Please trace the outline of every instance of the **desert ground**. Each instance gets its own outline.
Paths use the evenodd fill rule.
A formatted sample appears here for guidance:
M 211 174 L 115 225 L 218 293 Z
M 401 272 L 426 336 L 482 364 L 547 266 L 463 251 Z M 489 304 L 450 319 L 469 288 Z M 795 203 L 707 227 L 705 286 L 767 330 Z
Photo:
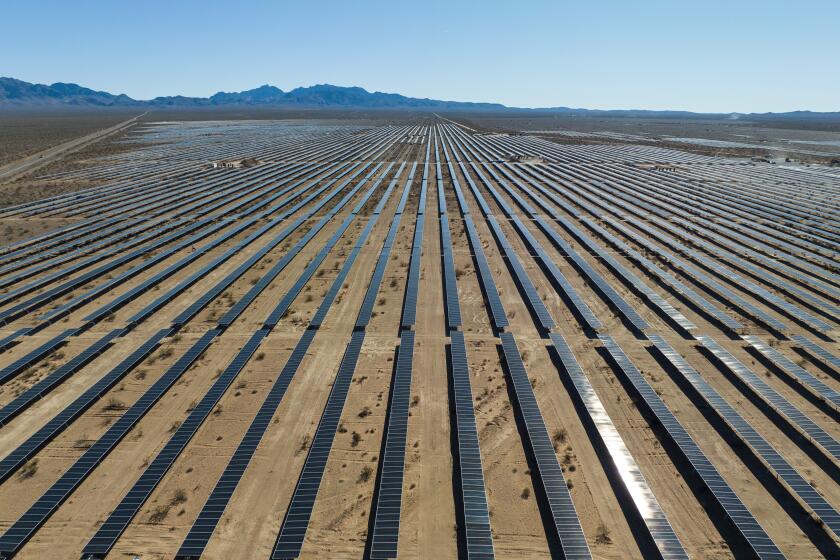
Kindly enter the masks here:
M 502 116 L 492 114 L 353 111 L 197 111 L 151 111 L 127 128 L 0 187 L 0 558 L 40 559 L 467 558 L 806 558 L 840 558 L 840 170 L 827 164 L 840 155 L 840 133 L 807 125 Z M 2 150 L 3 164 L 131 118 L 123 113 L 68 124 L 48 142 L 36 134 Z

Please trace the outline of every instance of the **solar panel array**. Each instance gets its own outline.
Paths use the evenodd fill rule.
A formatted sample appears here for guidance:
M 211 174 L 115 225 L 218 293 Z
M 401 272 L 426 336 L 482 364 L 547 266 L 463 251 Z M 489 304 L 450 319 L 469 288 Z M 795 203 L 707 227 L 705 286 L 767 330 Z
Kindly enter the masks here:
M 392 383 L 388 408 L 388 416 L 379 477 L 377 484 L 375 514 L 371 539 L 370 559 L 397 558 L 405 462 L 405 457 L 410 401 L 415 333 L 409 329 L 401 332 L 399 349 Z
M 533 220 L 561 253 L 570 260 L 581 273 L 589 280 L 596 291 L 627 320 L 630 325 L 639 332 L 647 330 L 650 326 L 622 296 L 618 294 L 590 264 L 546 221 L 544 217 L 529 206 L 525 208 Z M 529 188 L 521 189 L 556 221 L 560 223 L 566 222 L 564 217 Z M 534 186 L 540 189 L 539 185 Z
M 221 332 L 225 326 L 220 323 L 220 328 L 210 330 L 174 365 L 131 407 L 125 413 L 117 423 L 89 449 L 89 453 L 97 449 L 101 455 L 95 460 L 96 465 L 139 419 L 148 409 L 168 388 L 162 381 L 169 379 L 170 386 Z M 80 471 L 71 467 L 59 481 L 67 491 L 63 494 L 57 494 L 54 490 L 48 490 L 30 511 L 21 518 L 0 540 L 6 543 L 6 552 L 13 554 L 28 538 L 29 533 L 22 528 L 36 529 L 46 520 L 54 509 L 59 505 L 91 470 Z M 220 293 L 219 287 L 228 285 L 246 270 L 240 267 L 209 291 Z M 304 215 L 310 216 L 341 192 L 341 188 L 335 190 Z M 349 200 L 350 196 L 346 196 L 327 216 L 331 218 Z M 300 226 L 304 221 L 298 218 L 295 225 Z M 44 509 L 44 503 L 53 504 L 51 508 Z M 196 313 L 198 308 L 193 304 L 188 310 L 193 309 Z M 354 192 L 361 187 L 361 183 L 350 191 Z M 272 269 L 269 274 L 276 274 L 280 270 Z M 115 431 L 122 423 L 122 432 Z M 37 526 L 33 526 L 32 519 L 37 519 Z M 89 456 L 87 451 L 79 461 Z M 292 232 L 287 228 L 284 233 L 287 235 Z M 329 220 L 322 220 L 322 227 Z M 209 298 L 203 297 L 198 300 L 206 299 L 209 303 Z M 177 319 L 174 324 L 178 326 Z
M 315 314 L 293 350 L 227 465 L 177 553 L 178 558 L 197 558 L 201 556 L 210 538 L 269 425 L 288 388 L 339 291 L 346 280 L 359 253 L 366 242 L 394 186 L 393 181 L 381 198 L 379 203 L 344 263 L 341 270 L 325 295 Z M 274 321 L 272 312 L 266 326 Z M 355 213 L 362 209 L 357 205 Z M 378 186 L 381 179 L 374 186 Z
M 777 412 L 785 417 L 790 424 L 801 431 L 814 442 L 820 446 L 828 455 L 836 460 L 840 460 L 840 443 L 810 418 L 766 383 L 755 373 L 742 363 L 710 337 L 702 336 L 697 338 L 701 345 L 722 365 L 729 371 L 740 379 L 752 392 L 765 401 Z
M 378 187 L 385 175 L 382 175 L 367 191 L 356 204 L 353 210 L 338 228 L 271 313 L 261 329 L 257 330 L 221 374 L 201 400 L 192 410 L 185 421 L 180 425 L 161 451 L 144 471 L 140 478 L 100 528 L 85 548 L 84 554 L 101 558 L 107 554 L 133 517 L 183 450 L 245 365 L 303 287 L 312 277 L 329 252 L 345 232 Z M 222 330 L 228 327 L 245 307 L 238 307 L 239 302 L 256 297 L 253 292 L 267 285 L 266 278 L 273 279 L 323 226 L 331 221 L 342 207 L 346 205 L 372 176 L 373 171 L 353 188 L 294 246 L 285 253 L 284 257 L 263 276 L 217 323 L 217 329 Z
M 370 549 L 370 558 L 397 558 L 399 539 L 406 447 L 413 368 L 415 333 L 411 329 L 415 326 L 423 238 L 429 150 L 427 145 L 427 157 L 424 167 L 409 264 L 407 281 L 403 302 L 399 338 L 399 348 L 390 391 L 385 430 L 380 463 L 380 468 L 375 490 L 376 502 L 373 511 L 373 527 L 369 537 Z M 402 213 L 410 191 L 406 188 L 397 211 Z M 409 175 L 407 185 L 413 181 L 416 168 L 416 162 Z
M 96 402 L 111 388 L 152 352 L 164 338 L 170 335 L 173 331 L 167 328 L 157 332 L 108 373 L 97 381 L 88 389 L 49 421 L 41 428 L 0 461 L 0 481 L 5 480 L 28 460 L 32 458 L 36 452 L 42 448 L 75 419 Z
M 835 410 L 840 409 L 840 394 L 772 347 L 764 343 L 759 337 L 751 335 L 741 337 L 774 365 L 797 382 L 810 390 L 823 400 L 833 406 Z
M 458 527 L 463 533 L 463 540 L 466 544 L 466 558 L 478 560 L 488 560 L 495 557 L 491 525 L 481 455 L 464 335 L 459 329 L 461 325 L 460 307 L 445 194 L 440 163 L 437 134 L 435 134 L 435 149 L 437 192 L 439 205 L 440 240 L 442 252 L 447 329 L 450 340 L 450 382 L 452 389 L 457 447 L 457 453 L 454 458 L 460 491 L 460 516 Z
M 617 367 L 615 371 L 631 384 L 648 410 L 656 419 L 670 439 L 691 467 L 694 474 L 703 484 L 728 520 L 735 528 L 756 557 L 763 559 L 781 559 L 786 558 L 758 522 L 696 443 L 615 341 L 607 335 L 598 336 Z
M 36 495 L 15 508 L 0 540 L 0 559 L 18 554 L 37 531 L 41 538 L 25 549 L 36 555 L 66 526 L 58 508 L 91 533 L 82 553 L 86 559 L 130 552 L 139 539 L 129 529 L 158 489 L 174 481 L 178 463 L 194 459 L 200 431 L 219 426 L 213 412 L 262 345 L 286 340 L 270 334 L 281 324 L 295 344 L 208 496 L 205 489 L 193 493 L 204 501 L 176 557 L 198 558 L 205 552 L 229 505 L 241 513 L 253 481 L 243 478 L 308 352 L 313 361 L 321 344 L 348 343 L 277 535 L 272 558 L 330 551 L 313 517 L 318 496 L 334 486 L 327 465 L 387 269 L 406 277 L 397 337 L 377 333 L 367 344 L 397 346 L 372 500 L 359 494 L 358 503 L 371 505 L 350 523 L 369 528 L 341 545 L 375 559 L 431 552 L 429 534 L 401 542 L 419 510 L 429 515 L 429 501 L 403 500 L 413 377 L 424 374 L 414 358 L 426 352 L 447 351 L 454 513 L 444 509 L 434 523 L 454 516 L 458 555 L 470 559 L 512 554 L 505 521 L 525 510 L 540 516 L 549 543 L 540 543 L 539 531 L 516 552 L 548 545 L 549 554 L 585 558 L 627 548 L 627 555 L 685 558 L 703 548 L 689 535 L 685 517 L 664 514 L 693 494 L 698 503 L 685 504 L 689 512 L 712 498 L 711 519 L 696 519 L 698 529 L 715 527 L 731 550 L 764 558 L 815 550 L 830 558 L 840 538 L 840 516 L 831 501 L 840 445 L 827 423 L 839 412 L 833 335 L 840 323 L 840 176 L 818 167 L 779 167 L 682 153 L 638 145 L 560 145 L 527 135 L 487 134 L 436 118 L 436 124 L 368 127 L 243 122 L 145 124 L 122 142 L 140 145 L 99 159 L 98 163 L 50 175 L 51 180 L 108 181 L 107 185 L 1 209 L 0 218 L 78 220 L 76 223 L 0 248 L 0 428 L 7 446 L 0 461 L 0 481 Z M 476 423 L 500 403 L 513 409 L 514 448 L 521 438 L 538 500 L 510 503 L 489 492 L 481 453 L 502 451 Z M 627 427 L 606 412 L 626 407 L 625 390 L 666 443 L 668 454 L 657 456 L 697 481 L 654 497 L 664 471 L 636 462 L 630 450 L 651 454 L 650 440 L 621 438 Z M 163 397 L 197 397 L 133 477 L 123 449 L 148 414 L 153 423 Z M 575 406 L 544 418 L 518 345 L 527 341 L 555 358 L 560 380 Z M 661 330 L 693 342 L 757 408 L 745 415 L 666 342 Z M 649 363 L 666 369 L 690 401 L 710 408 L 701 416 L 715 426 L 681 424 L 647 380 Z M 86 486 L 102 500 L 85 512 L 80 486 L 100 464 L 121 465 L 130 490 L 110 503 L 98 477 Z M 430 172 L 434 164 L 441 262 L 421 267 Z M 616 337 L 600 335 L 607 363 L 623 382 L 617 388 L 598 384 L 613 378 L 588 362 L 579 362 L 564 336 L 576 336 L 584 350 L 608 327 Z M 417 306 L 420 287 L 441 280 L 446 319 L 443 338 L 426 330 L 435 310 Z M 556 421 L 571 430 L 581 475 L 565 474 L 548 429 Z M 594 511 L 617 506 L 619 549 L 594 532 L 586 538 Z M 761 467 L 780 482 L 766 489 L 772 501 L 751 513 L 738 496 L 761 478 Z M 459 221 L 477 273 L 460 300 L 455 251 L 464 248 Z M 344 295 L 364 297 L 353 324 L 327 322 Z M 742 463 L 712 465 L 696 442 L 730 445 Z M 381 247 L 369 241 L 392 193 L 401 191 Z M 107 410 L 95 438 L 67 448 L 62 442 Z M 786 383 L 764 381 L 734 354 L 756 357 Z M 658 360 L 635 366 L 615 340 L 647 350 Z M 503 300 L 527 307 L 525 316 L 506 312 L 498 286 L 513 278 L 514 292 Z M 142 388 L 117 408 L 95 406 L 131 384 Z M 559 300 L 541 295 L 552 287 L 579 324 L 551 317 Z M 240 345 L 211 380 L 208 360 L 217 360 L 225 344 Z M 490 355 L 490 367 L 502 365 L 504 383 L 483 376 L 488 360 L 474 368 L 469 360 Z M 584 479 L 580 518 L 566 481 Z M 254 158 L 254 167 L 212 168 L 206 162 Z M 244 536 L 267 521 L 259 514 L 237 520 Z M 144 362 L 176 355 L 145 382 Z M 322 298 L 308 324 L 295 303 Z M 813 530 L 789 508 L 796 501 L 818 523 Z M 413 222 L 408 264 L 396 259 Z M 608 490 L 587 494 L 586 486 L 604 474 Z M 218 534 L 220 551 L 249 549 Z M 29 481 L 42 454 L 52 467 Z M 602 321 L 599 297 L 618 314 Z M 409 197 L 422 161 L 419 199 Z M 723 346 L 706 332 L 724 331 L 731 337 Z M 349 289 L 351 282 L 368 282 L 364 295 Z M 451 225 L 446 197 L 458 202 Z M 417 199 L 417 213 L 409 219 L 406 210 Z
M 128 433 L 145 414 L 186 371 L 218 335 L 220 331 L 216 329 L 210 329 L 131 406 L 121 416 L 92 446 L 88 448 L 74 464 L 16 521 L 12 524 L 0 538 L 0 553 L 10 556 L 16 553 L 35 532 L 70 495 L 103 459 Z
M 105 521 L 97 530 L 96 534 L 85 546 L 82 552 L 83 556 L 104 557 L 113 546 L 114 542 L 123 532 L 191 439 L 202 423 L 208 416 L 269 332 L 267 329 L 261 329 L 254 333 L 185 419 L 178 427 L 173 435 L 145 469 L 140 477 Z
M 697 392 L 709 405 L 714 412 L 721 417 L 743 442 L 747 444 L 775 474 L 809 509 L 812 513 L 836 535 L 840 536 L 840 515 L 815 488 L 810 485 L 794 467 L 789 464 L 775 448 L 754 429 L 752 425 L 739 414 L 697 371 L 659 335 L 651 335 L 650 340 L 663 357 L 673 366 L 674 370 L 694 387 Z
M 512 272 L 518 284 L 531 311 L 536 318 L 539 326 L 545 333 L 554 328 L 555 324 L 518 257 L 516 251 L 510 243 L 493 214 L 491 209 L 471 177 L 469 171 L 465 166 L 461 165 L 461 170 L 468 182 L 474 197 L 478 201 L 487 222 L 501 250 L 502 255 Z M 511 210 L 504 201 L 497 198 L 497 202 L 507 213 Z M 473 169 L 486 186 L 487 180 L 474 165 Z
M 801 335 L 795 335 L 790 338 L 795 342 L 795 344 L 802 348 L 809 354 L 815 357 L 825 364 L 836 369 L 840 373 L 840 359 L 821 346 Z

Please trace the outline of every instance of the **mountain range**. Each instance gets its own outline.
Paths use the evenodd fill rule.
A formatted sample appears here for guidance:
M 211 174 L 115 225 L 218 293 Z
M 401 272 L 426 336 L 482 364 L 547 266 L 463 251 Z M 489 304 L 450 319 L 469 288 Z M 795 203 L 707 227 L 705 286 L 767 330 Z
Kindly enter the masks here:
M 597 110 L 560 107 L 529 109 L 510 107 L 496 103 L 475 103 L 415 98 L 393 93 L 370 92 L 360 87 L 347 87 L 324 84 L 296 88 L 286 92 L 274 86 L 266 85 L 240 92 L 219 92 L 209 97 L 165 96 L 147 100 L 136 100 L 126 95 L 93 90 L 73 83 L 35 84 L 13 78 L 0 77 L 0 109 L 51 107 L 91 108 L 102 107 L 127 107 L 150 108 L 174 107 L 191 108 L 229 106 L 316 107 L 390 109 L 508 111 L 560 113 L 573 116 L 634 117 L 643 118 L 699 118 L 769 120 L 785 120 L 840 121 L 840 112 L 823 112 L 797 111 L 781 113 L 697 113 L 686 111 L 617 110 Z
M 102 91 L 96 91 L 73 83 L 35 84 L 12 78 L 0 77 L 0 106 L 51 106 L 102 107 L 206 107 L 230 105 L 303 106 L 323 107 L 402 108 L 455 109 L 480 109 L 484 110 L 505 109 L 501 104 L 444 101 L 414 98 L 392 93 L 371 92 L 359 87 L 345 87 L 326 84 L 298 88 L 285 92 L 275 86 L 265 85 L 243 92 L 219 92 L 209 97 L 166 96 L 147 100 L 136 100 L 123 94 L 117 95 Z

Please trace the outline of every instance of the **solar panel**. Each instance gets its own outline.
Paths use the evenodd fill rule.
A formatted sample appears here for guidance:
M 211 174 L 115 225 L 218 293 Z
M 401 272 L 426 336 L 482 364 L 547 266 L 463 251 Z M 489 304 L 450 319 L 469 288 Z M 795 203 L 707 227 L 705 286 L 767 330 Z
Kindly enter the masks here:
M 352 334 L 342 359 L 329 396 L 289 506 L 282 524 L 271 557 L 275 560 L 298 557 L 300 552 L 334 439 L 364 339 L 365 332 L 357 329 Z
M 479 278 L 485 293 L 486 302 L 489 307 L 491 319 L 495 329 L 499 330 L 507 327 L 509 323 L 495 284 L 490 267 L 483 250 L 477 231 L 469 214 L 463 214 L 463 221 L 472 250 L 477 269 L 479 273 Z
M 445 300 L 447 326 L 451 329 L 460 327 L 461 321 L 460 305 L 458 300 L 457 283 L 451 236 L 442 181 L 439 177 L 437 186 L 439 205 L 439 219 L 440 239 L 442 254 Z
M 409 265 L 401 325 L 402 328 L 408 328 L 416 323 L 416 312 L 418 292 L 420 276 L 420 269 L 422 253 L 422 245 L 425 222 L 424 215 L 419 213 L 420 207 L 418 207 L 418 213 L 416 220 Z M 421 189 L 421 200 L 425 198 L 425 192 Z
M 58 508 L 93 470 L 127 434 L 161 397 L 199 357 L 220 332 L 215 328 L 207 332 L 132 405 L 121 416 L 95 443 L 84 452 L 74 465 L 65 471 L 61 476 L 0 538 L 0 553 L 10 556 L 15 554 L 35 532 Z
M 503 257 L 513 273 L 514 279 L 520 292 L 527 303 L 539 326 L 544 333 L 557 326 L 554 321 L 521 263 L 514 248 L 510 244 L 494 216 L 486 216 L 486 220 L 497 239 L 501 248 Z
M 342 192 L 345 185 L 367 168 L 370 164 L 363 165 L 348 179 L 306 212 L 295 220 L 267 244 L 253 254 L 249 258 L 217 284 L 203 294 L 173 320 L 173 326 L 181 326 L 192 318 L 211 301 L 220 295 L 231 284 L 246 272 L 257 262 L 291 235 L 312 216 L 331 201 L 335 197 Z M 249 292 L 246 296 L 236 302 L 227 315 L 218 323 L 223 327 L 229 325 L 245 308 L 240 304 L 247 299 L 253 300 L 259 292 L 269 284 L 265 281 L 268 276 L 264 276 Z M 272 271 L 276 270 L 278 265 L 285 267 L 289 261 L 284 254 L 284 258 L 279 261 Z
M 751 447 L 753 451 L 769 468 L 808 508 L 822 522 L 836 535 L 840 535 L 840 514 L 800 475 L 798 471 L 783 458 L 774 447 L 757 432 L 748 421 L 738 414 L 734 408 L 706 382 L 704 378 L 658 335 L 651 335 L 649 338 L 657 350 L 672 366 L 677 375 L 688 381 L 719 417 L 726 423 L 739 439 Z
M 458 525 L 463 528 L 467 550 L 467 557 L 473 559 L 494 559 L 494 548 L 481 457 L 466 350 L 463 333 L 459 331 L 450 331 L 450 338 L 451 369 L 458 449 L 457 458 L 457 472 L 460 478 L 461 502 L 463 518 Z
M 538 466 L 539 488 L 548 504 L 555 534 L 560 543 L 564 557 L 568 559 L 580 558 L 589 559 L 591 555 L 564 477 L 544 421 L 513 335 L 507 332 L 499 333 L 505 360 L 514 391 L 517 409 L 524 423 L 526 444 Z
M 758 285 L 735 273 L 715 260 L 706 257 L 696 251 L 690 251 L 691 257 L 708 269 L 712 270 L 720 276 L 739 288 L 749 292 L 772 307 L 803 324 L 811 326 L 821 332 L 829 332 L 833 327 L 824 321 L 817 318 Z
M 393 218 L 367 290 L 355 323 L 355 328 L 364 328 L 369 324 L 379 288 L 387 266 L 394 239 L 398 231 L 402 215 L 401 213 L 395 213 Z M 411 181 L 406 181 L 403 193 L 404 197 L 411 187 Z
M 753 392 L 766 402 L 777 412 L 786 418 L 791 425 L 799 429 L 812 441 L 819 445 L 828 455 L 836 460 L 840 460 L 840 443 L 820 427 L 812 420 L 767 384 L 756 374 L 744 365 L 715 341 L 707 336 L 700 336 L 696 338 L 700 344 L 709 351 L 714 358 L 728 370 L 735 375 Z
M 617 372 L 631 384 L 648 410 L 653 415 L 684 458 L 690 465 L 693 472 L 752 551 L 758 558 L 783 560 L 784 556 L 751 513 L 673 414 L 615 341 L 607 335 L 598 335 L 614 363 Z
M 377 482 L 377 500 L 374 512 L 373 530 L 370 539 L 371 546 L 370 559 L 393 558 L 397 557 L 403 485 L 406 443 L 409 413 L 414 345 L 414 331 L 406 330 L 401 333 L 399 349 L 390 394 L 388 410 L 388 420 L 384 437 L 380 476 Z
M 725 312 L 669 273 L 657 266 L 651 261 L 625 243 L 619 241 L 613 236 L 618 242 L 613 245 L 622 248 L 631 259 L 664 284 L 671 288 L 686 301 L 708 318 L 734 333 L 738 333 L 744 327 L 741 323 L 732 318 Z M 655 252 L 667 262 L 674 260 L 673 256 L 661 250 L 655 251 L 652 244 L 640 239 L 621 223 L 608 217 L 601 217 L 624 234 L 631 237 L 636 242 Z
M 288 387 L 317 332 L 316 330 L 306 330 L 303 334 L 254 418 L 231 458 L 178 551 L 176 558 L 196 558 L 200 557 L 248 465 Z
M 563 366 L 563 371 L 570 381 L 575 390 L 572 396 L 588 415 L 589 423 L 595 431 L 589 430 L 590 434 L 597 437 L 606 452 L 605 456 L 611 464 L 613 473 L 619 477 L 626 490 L 626 494 L 630 499 L 650 538 L 656 545 L 663 559 L 687 559 L 688 555 L 629 450 L 571 349 L 560 333 L 550 333 L 549 336 Z
M 549 237 L 554 244 L 576 267 L 590 282 L 598 293 L 622 315 L 637 332 L 644 332 L 649 328 L 649 324 L 639 315 L 631 305 L 612 288 L 594 268 L 574 250 L 572 246 L 561 237 L 541 216 L 534 220 L 543 232 Z
M 137 324 L 146 319 L 172 300 L 200 279 L 214 270 L 227 260 L 295 213 L 331 187 L 342 176 L 340 176 L 313 190 L 305 197 L 289 208 L 273 218 L 241 241 L 186 278 L 173 288 L 146 306 L 128 320 L 130 325 Z M 281 243 L 286 236 L 288 230 L 284 230 L 265 246 L 256 253 L 262 256 Z M 299 196 L 294 195 L 272 208 L 262 213 L 262 217 L 266 217 L 272 212 L 285 206 Z M 197 313 L 202 307 L 193 304 L 188 311 L 192 314 Z M 337 188 L 328 199 L 339 193 Z M 257 261 L 253 258 L 257 255 L 252 255 L 252 261 Z M 204 304 L 209 303 L 209 299 Z
M 0 353 L 4 352 L 13 346 L 17 343 L 19 338 L 28 334 L 33 329 L 30 327 L 24 327 L 5 337 L 0 341 Z

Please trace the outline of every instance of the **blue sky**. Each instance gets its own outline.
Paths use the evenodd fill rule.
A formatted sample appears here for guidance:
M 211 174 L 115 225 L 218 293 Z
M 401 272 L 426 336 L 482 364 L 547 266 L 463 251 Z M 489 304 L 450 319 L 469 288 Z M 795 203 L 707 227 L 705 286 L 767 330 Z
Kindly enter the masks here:
M 68 81 L 141 99 L 172 94 L 207 96 L 219 90 L 236 91 L 270 83 L 286 90 L 299 86 L 328 83 L 442 99 L 497 102 L 524 107 L 567 106 L 593 108 L 683 109 L 699 111 L 735 111 L 840 110 L 840 1 L 805 1 L 795 2 L 739 0 L 690 2 L 628 1 L 436 1 L 280 1 L 148 0 L 132 2 L 26 0 L 1 2 L 0 74 L 40 83 Z

